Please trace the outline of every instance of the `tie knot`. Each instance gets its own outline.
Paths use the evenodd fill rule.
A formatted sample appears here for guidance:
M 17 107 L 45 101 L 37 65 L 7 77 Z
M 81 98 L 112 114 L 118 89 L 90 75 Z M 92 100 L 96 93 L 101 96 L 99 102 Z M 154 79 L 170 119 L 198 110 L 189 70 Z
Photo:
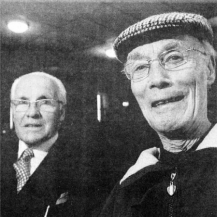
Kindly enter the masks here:
M 20 160 L 24 160 L 26 162 L 30 161 L 31 158 L 34 157 L 34 154 L 32 149 L 29 148 L 25 150 L 21 156 Z

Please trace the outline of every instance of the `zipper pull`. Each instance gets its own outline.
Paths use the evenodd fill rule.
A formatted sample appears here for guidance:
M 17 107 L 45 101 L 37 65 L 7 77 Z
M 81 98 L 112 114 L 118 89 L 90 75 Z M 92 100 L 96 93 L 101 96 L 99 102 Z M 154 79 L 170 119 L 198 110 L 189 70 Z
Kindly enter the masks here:
M 176 185 L 174 185 L 174 180 L 176 176 L 176 173 L 171 173 L 171 179 L 170 184 L 167 188 L 167 191 L 170 196 L 173 196 L 176 190 Z

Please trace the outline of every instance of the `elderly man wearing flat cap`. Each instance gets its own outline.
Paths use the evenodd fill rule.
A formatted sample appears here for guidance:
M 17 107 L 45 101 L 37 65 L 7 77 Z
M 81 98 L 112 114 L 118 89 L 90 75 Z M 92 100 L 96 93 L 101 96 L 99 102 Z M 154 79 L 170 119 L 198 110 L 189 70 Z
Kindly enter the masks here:
M 196 14 L 172 12 L 149 17 L 131 26 L 121 33 L 114 43 L 114 48 L 119 60 L 124 63 L 124 71 L 131 84 L 131 88 L 145 118 L 149 124 L 156 132 L 160 138 L 161 144 L 156 144 L 159 149 L 155 148 L 145 151 L 141 154 L 136 164 L 131 167 L 121 181 L 116 185 L 108 199 L 101 213 L 100 217 L 212 217 L 217 216 L 217 124 L 210 122 L 207 116 L 207 99 L 208 91 L 215 80 L 216 75 L 215 68 L 215 52 L 212 45 L 213 33 L 208 21 L 202 16 Z

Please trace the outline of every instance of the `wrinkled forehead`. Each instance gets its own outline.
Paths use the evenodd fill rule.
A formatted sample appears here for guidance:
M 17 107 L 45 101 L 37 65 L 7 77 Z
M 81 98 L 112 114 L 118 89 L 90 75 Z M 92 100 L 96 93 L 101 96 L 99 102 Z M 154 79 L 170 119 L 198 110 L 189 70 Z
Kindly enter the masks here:
M 36 99 L 34 100 L 41 98 L 53 98 L 57 97 L 57 87 L 56 85 L 51 79 L 44 76 L 34 75 L 26 75 L 20 79 L 15 89 L 15 92 L 14 97 L 17 98 Z
M 201 46 L 201 42 L 200 44 L 199 40 L 192 36 L 184 35 L 186 36 L 179 36 L 175 38 L 169 39 L 164 39 L 154 42 L 142 45 L 135 48 L 129 53 L 127 57 L 127 61 L 134 60 L 138 60 L 147 57 L 151 57 L 155 56 L 172 49 L 182 49 L 194 47 L 195 48 L 200 48 Z

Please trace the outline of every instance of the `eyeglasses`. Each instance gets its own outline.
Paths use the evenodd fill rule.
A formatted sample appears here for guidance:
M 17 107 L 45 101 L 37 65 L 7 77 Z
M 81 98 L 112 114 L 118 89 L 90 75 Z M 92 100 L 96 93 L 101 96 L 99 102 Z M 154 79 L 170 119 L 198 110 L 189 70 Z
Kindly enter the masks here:
M 61 101 L 56 100 L 52 99 L 42 99 L 34 101 L 15 99 L 17 100 L 11 100 L 11 102 L 15 107 L 15 111 L 18 112 L 26 112 L 29 108 L 31 103 L 35 103 L 36 107 L 41 111 L 50 112 L 54 112 L 56 108 L 59 103 L 63 104 L 63 102 Z
M 191 62 L 189 61 L 193 58 L 190 58 L 189 51 L 195 51 L 207 56 L 208 54 L 204 52 L 194 48 L 189 48 L 187 49 L 182 51 L 180 50 L 174 49 L 161 53 L 156 59 L 146 60 L 145 59 L 136 61 L 126 64 L 125 69 L 124 67 L 124 72 L 129 80 L 134 80 L 132 81 L 137 82 L 144 79 L 148 77 L 152 61 L 158 61 L 162 68 L 173 71 L 183 69 L 186 63 Z

